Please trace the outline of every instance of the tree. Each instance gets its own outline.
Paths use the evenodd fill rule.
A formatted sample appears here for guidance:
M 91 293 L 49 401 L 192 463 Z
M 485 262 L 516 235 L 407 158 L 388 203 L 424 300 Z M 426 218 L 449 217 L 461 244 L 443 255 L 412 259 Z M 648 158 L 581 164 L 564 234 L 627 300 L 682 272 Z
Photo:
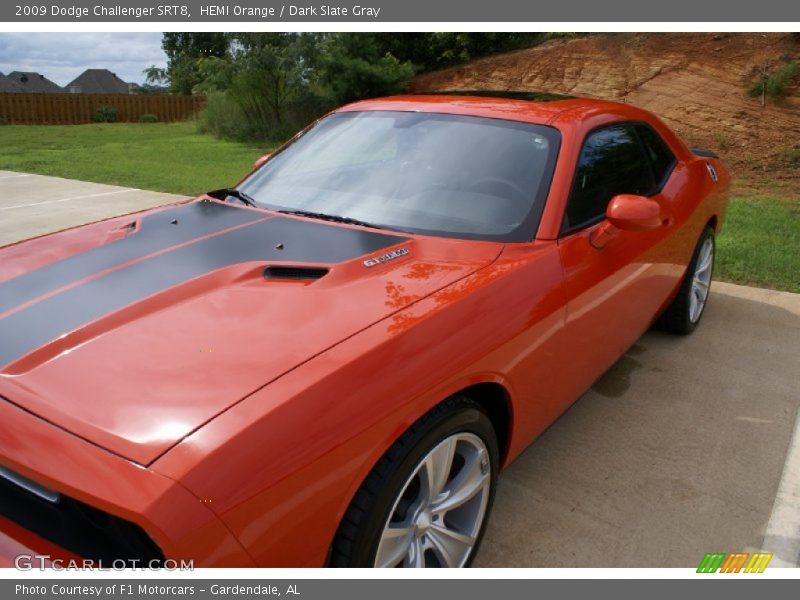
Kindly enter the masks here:
M 365 98 L 396 93 L 405 89 L 415 69 L 410 61 L 401 61 L 391 53 L 376 35 L 365 35 L 357 33 L 338 33 L 322 39 L 320 43 L 320 51 L 315 71 L 320 87 L 333 103 L 338 104 L 361 98 Z
M 153 86 L 161 85 L 168 82 L 168 75 L 166 69 L 157 67 L 152 65 L 141 72 L 145 75 L 146 84 Z
M 414 66 L 416 71 L 427 71 L 439 69 L 489 55 L 537 45 L 548 39 L 551 34 L 541 33 L 486 32 L 428 32 L 424 33 L 365 33 L 356 35 L 373 37 L 382 51 L 390 53 L 401 62 L 410 61 Z
M 310 90 L 311 75 L 308 71 L 304 50 L 303 36 L 298 34 L 246 33 L 231 35 L 231 49 L 225 57 L 210 57 L 199 59 L 197 65 L 201 82 L 195 86 L 196 90 L 211 94 L 208 98 L 220 119 L 226 119 L 236 131 L 230 137 L 238 137 L 244 134 L 252 137 L 276 139 L 303 125 L 317 114 L 303 116 L 299 124 L 295 118 L 287 124 L 287 112 L 290 107 L 294 108 L 313 95 Z M 219 131 L 217 124 L 209 124 L 208 130 Z
M 752 83 L 748 91 L 749 95 L 755 97 L 760 95 L 762 107 L 766 105 L 766 99 L 767 95 L 774 98 L 782 96 L 787 93 L 787 89 L 800 72 L 800 63 L 793 61 L 789 61 L 771 72 L 769 61 L 765 61 L 758 69 L 758 79 Z
M 164 32 L 162 40 L 162 47 L 168 58 L 167 72 L 171 91 L 175 93 L 186 94 L 191 94 L 195 85 L 203 81 L 198 66 L 199 59 L 224 56 L 229 52 L 230 40 L 228 34 L 212 32 Z
M 233 78 L 229 90 L 233 98 L 237 100 L 244 112 L 258 122 L 265 123 L 274 123 L 279 126 L 283 125 L 285 109 L 290 100 L 296 99 L 305 93 L 306 86 L 301 76 L 301 64 L 297 45 L 281 45 L 265 44 L 254 48 L 241 55 L 236 74 Z
M 415 72 L 440 68 L 487 54 L 535 44 L 546 39 L 548 34 L 523 33 L 298 33 L 241 32 L 226 34 L 165 33 L 163 45 L 170 61 L 167 74 L 172 90 L 184 93 L 196 91 L 210 93 L 204 118 L 208 118 L 207 130 L 242 139 L 246 137 L 278 139 L 304 125 L 336 105 L 359 99 L 393 94 L 404 91 Z

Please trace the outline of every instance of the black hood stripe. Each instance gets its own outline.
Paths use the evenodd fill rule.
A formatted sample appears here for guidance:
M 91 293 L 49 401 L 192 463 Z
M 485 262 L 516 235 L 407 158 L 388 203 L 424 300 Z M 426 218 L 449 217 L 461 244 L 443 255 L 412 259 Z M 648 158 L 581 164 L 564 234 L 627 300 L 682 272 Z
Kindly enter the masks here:
M 250 210 L 243 210 L 235 206 L 211 202 L 194 202 L 143 216 L 138 232 L 131 235 L 53 263 L 0 284 L 0 315 L 10 309 L 67 285 L 103 271 L 176 245 L 238 225 L 262 219 L 266 216 Z
M 0 319 L 0 366 L 16 361 L 36 349 L 80 327 L 152 295 L 208 273 L 233 265 L 251 261 L 332 264 L 349 260 L 404 241 L 403 237 L 283 217 L 275 217 L 227 232 L 154 256 L 65 290 Z

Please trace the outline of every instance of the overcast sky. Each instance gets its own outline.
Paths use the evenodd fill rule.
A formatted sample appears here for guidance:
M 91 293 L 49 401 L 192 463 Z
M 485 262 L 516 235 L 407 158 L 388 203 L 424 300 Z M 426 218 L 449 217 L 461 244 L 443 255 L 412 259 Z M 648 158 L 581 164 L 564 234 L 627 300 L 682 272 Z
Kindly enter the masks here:
M 154 64 L 160 67 L 166 67 L 166 57 L 161 48 L 161 33 L 156 32 L 92 33 L 77 33 L 0 33 L 0 72 L 7 74 L 12 71 L 37 71 L 61 86 L 66 85 L 88 68 L 106 68 L 115 73 L 126 82 L 144 83 L 142 70 Z

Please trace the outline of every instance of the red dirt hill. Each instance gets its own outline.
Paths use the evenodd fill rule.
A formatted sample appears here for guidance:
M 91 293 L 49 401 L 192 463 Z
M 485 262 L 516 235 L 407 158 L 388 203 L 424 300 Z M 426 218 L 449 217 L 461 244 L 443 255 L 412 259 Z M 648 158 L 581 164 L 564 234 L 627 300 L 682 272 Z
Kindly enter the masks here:
M 799 190 L 800 180 L 800 78 L 796 78 L 782 98 L 767 98 L 765 107 L 747 92 L 766 62 L 772 70 L 791 60 L 800 60 L 800 43 L 789 33 L 745 34 L 677 33 L 601 34 L 575 38 L 553 40 L 537 47 L 481 59 L 456 67 L 419 76 L 412 81 L 411 90 L 417 92 L 437 90 L 500 89 L 553 92 L 617 100 L 637 105 L 656 113 L 678 132 L 689 145 L 714 149 L 729 163 L 742 188 L 754 186 L 764 192 Z

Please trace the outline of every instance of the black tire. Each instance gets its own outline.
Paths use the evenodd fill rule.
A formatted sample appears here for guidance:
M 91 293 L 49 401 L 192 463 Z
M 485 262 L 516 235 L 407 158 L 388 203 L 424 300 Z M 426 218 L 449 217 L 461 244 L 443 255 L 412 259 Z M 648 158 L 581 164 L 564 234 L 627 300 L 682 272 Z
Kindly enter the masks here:
M 454 396 L 432 409 L 411 426 L 389 449 L 372 470 L 354 497 L 343 518 L 331 547 L 329 565 L 333 567 L 373 567 L 382 532 L 406 483 L 422 460 L 441 442 L 452 435 L 462 433 L 470 433 L 478 436 L 484 443 L 488 452 L 490 466 L 490 482 L 487 505 L 476 541 L 465 566 L 469 566 L 477 553 L 488 521 L 495 493 L 499 461 L 497 436 L 489 418 L 479 404 L 464 396 Z
M 655 324 L 656 328 L 671 333 L 681 335 L 687 335 L 693 332 L 701 320 L 708 302 L 704 302 L 697 318 L 692 320 L 690 314 L 692 283 L 697 268 L 701 250 L 706 241 L 710 238 L 713 251 L 709 286 L 713 278 L 713 270 L 715 254 L 715 240 L 714 231 L 711 227 L 707 227 L 700 237 L 696 246 L 677 295 L 672 302 L 662 314 Z

